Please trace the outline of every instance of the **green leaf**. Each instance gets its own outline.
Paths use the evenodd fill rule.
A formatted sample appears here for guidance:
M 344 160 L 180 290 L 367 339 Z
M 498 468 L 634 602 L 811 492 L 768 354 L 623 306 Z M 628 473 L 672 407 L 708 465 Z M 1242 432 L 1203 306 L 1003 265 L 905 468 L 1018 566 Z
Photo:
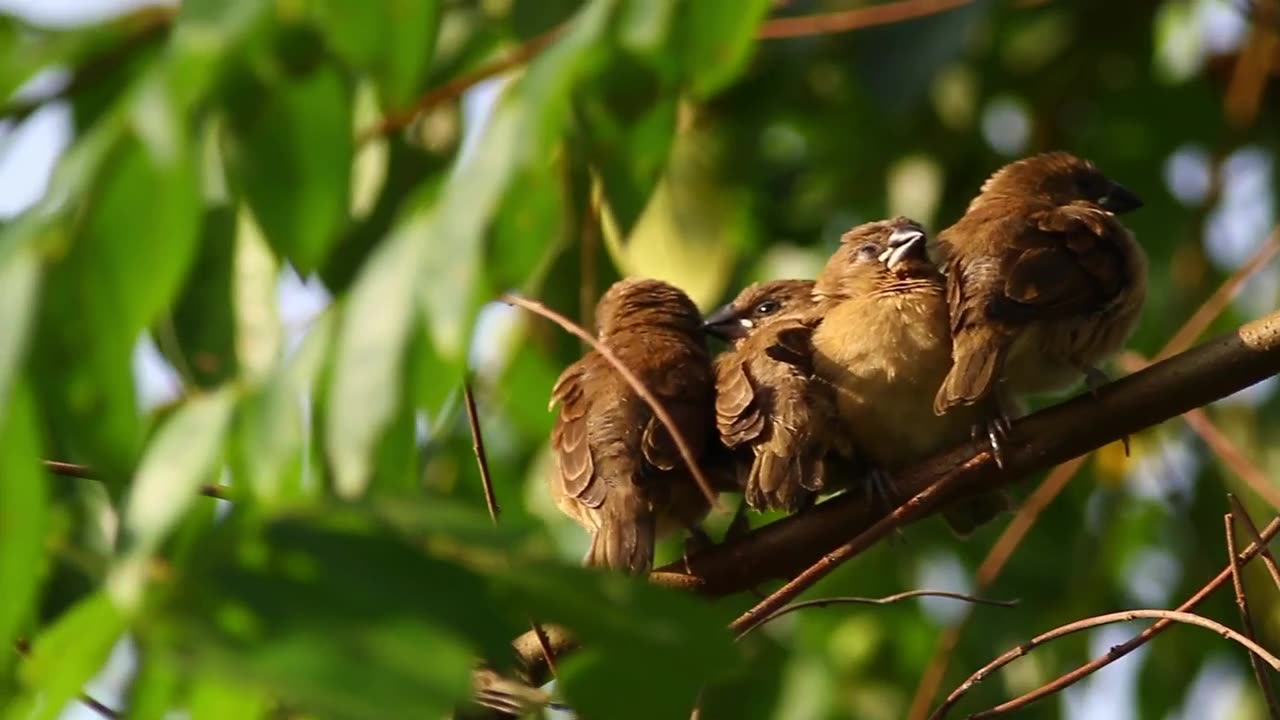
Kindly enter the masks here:
M 684 2 L 679 5 L 681 12 L 675 23 L 681 38 L 681 62 L 690 77 L 690 86 L 695 96 L 705 98 L 726 86 L 736 78 L 745 66 L 754 43 L 754 35 L 770 4 L 770 0 L 744 0 L 740 2 Z
M 373 470 L 372 453 L 399 406 L 402 367 L 415 314 L 414 289 L 419 282 L 431 224 L 431 214 L 421 199 L 366 262 L 349 295 L 339 330 L 325 418 L 326 449 L 334 475 L 335 488 L 340 497 L 352 498 L 363 494 Z M 438 248 L 429 248 L 433 254 L 443 251 Z
M 464 355 L 469 331 L 481 298 L 478 290 L 483 237 L 507 190 L 518 173 L 544 159 L 567 118 L 571 90 L 594 71 L 603 55 L 602 41 L 616 2 L 600 0 L 582 8 L 563 35 L 532 62 L 522 78 L 498 101 L 472 155 L 463 155 L 441 192 L 438 214 L 430 234 L 434 247 L 421 271 L 434 282 L 421 284 L 420 293 L 436 349 L 448 360 L 459 361 Z
M 231 718 L 250 720 L 266 716 L 269 709 L 267 698 L 258 690 L 236 683 L 230 683 L 218 678 L 200 677 L 191 692 L 188 707 L 192 720 L 220 720 Z
M 424 554 L 401 539 L 354 513 L 330 511 L 323 516 L 286 518 L 269 526 L 261 539 L 232 550 L 234 537 L 210 537 L 206 554 L 190 566 L 200 570 L 183 584 L 170 609 L 186 634 L 191 654 L 203 671 L 270 691 L 285 701 L 334 718 L 435 717 L 468 695 L 476 648 L 484 658 L 503 660 L 519 627 L 494 603 L 483 578 L 451 562 Z
M 656 586 L 616 574 L 525 562 L 500 575 L 504 585 L 539 618 L 567 626 L 583 644 L 584 650 L 559 662 L 558 680 L 571 704 L 585 716 L 619 718 L 688 717 L 700 688 L 712 678 L 733 670 L 741 661 L 726 626 L 729 619 L 724 612 L 689 594 Z
M 69 253 L 50 269 L 37 335 L 35 371 L 57 447 L 64 458 L 87 461 L 115 487 L 132 465 L 140 443 L 141 430 L 134 392 L 131 357 L 141 331 L 153 324 L 176 295 L 195 254 L 199 215 L 198 175 L 186 140 L 156 116 L 143 131 L 147 145 L 130 136 L 117 143 L 108 135 L 87 135 L 78 155 L 69 155 L 61 169 L 70 188 L 93 181 L 76 233 L 65 236 L 70 242 Z M 100 155 L 99 142 L 114 150 Z M 89 178 L 73 176 L 77 172 L 90 172 Z M 153 102 L 163 98 L 148 94 Z
M 742 666 L 718 679 L 703 691 L 700 698 L 701 718 L 708 720 L 770 720 L 777 715 L 778 700 L 789 657 L 788 650 L 764 633 L 754 633 L 739 645 L 746 660 Z
M 236 326 L 235 341 L 235 352 L 245 380 L 254 385 L 258 384 L 277 366 L 283 341 L 283 333 L 278 312 L 277 286 L 280 274 L 279 264 L 249 212 L 243 206 L 237 214 L 234 263 L 232 275 L 232 296 Z
M 227 155 L 234 182 L 242 187 L 254 215 L 272 247 L 305 274 L 321 265 L 347 222 L 353 149 L 352 126 L 353 90 L 335 67 L 322 66 L 308 76 L 269 86 L 261 107 L 241 108 L 232 117 L 233 136 Z
M 99 593 L 90 596 L 65 613 L 53 626 L 34 639 L 30 655 L 22 664 L 20 677 L 29 691 L 9 707 L 8 720 L 52 720 L 58 716 L 65 705 L 79 693 L 86 682 L 102 668 L 113 646 L 125 629 L 125 618 L 104 594 Z
M 582 142 L 592 168 L 602 184 L 609 207 L 623 234 L 629 233 L 639 219 L 667 165 L 676 131 L 677 104 L 674 92 L 653 85 L 651 75 L 632 65 L 626 69 L 616 68 L 594 85 L 593 90 L 578 103 Z
M 39 424 L 29 388 L 19 383 L 12 394 L 12 400 L 0 406 L 0 445 L 5 449 L 0 454 L 0 586 L 5 589 L 0 595 L 0 641 L 6 649 L 12 647 L 25 623 L 30 620 L 43 577 L 45 534 L 49 519 L 47 491 L 39 460 L 40 447 Z M 16 654 L 7 651 L 0 658 L 0 677 L 4 677 Z
M 235 57 L 254 34 L 267 29 L 271 20 L 273 4 L 268 0 L 246 0 L 226 3 L 222 0 L 184 0 L 179 7 L 170 36 L 171 56 L 169 67 L 175 86 L 181 90 L 184 106 L 189 106 L 212 86 L 218 75 L 233 64 L 224 61 L 229 57 Z
M 197 396 L 187 401 L 165 422 L 149 445 L 130 488 L 123 514 L 120 558 L 108 581 L 113 596 L 123 608 L 134 609 L 141 598 L 147 560 L 195 500 L 202 483 L 208 480 L 218 461 L 228 420 L 236 397 L 232 389 L 224 388 L 209 394 Z
M 234 347 L 235 322 L 232 312 L 232 278 L 236 214 L 233 208 L 222 206 L 204 211 L 199 251 L 181 294 L 169 317 L 155 328 L 158 348 L 183 375 L 202 387 L 212 387 L 234 376 L 238 370 Z
M 127 704 L 130 720 L 162 720 L 174 706 L 179 693 L 181 681 L 181 668 L 176 659 L 162 649 L 159 643 L 155 643 L 142 649 L 138 672 L 130 687 Z
M 403 107 L 418 89 L 432 57 L 440 15 L 440 3 L 436 0 L 386 0 L 380 3 L 350 3 L 343 0 L 313 0 L 319 25 L 334 48 L 347 62 L 371 74 L 377 79 L 384 107 Z
M 308 494 L 304 477 L 304 445 L 311 431 L 303 413 L 302 400 L 310 397 L 322 371 L 333 337 L 334 313 L 326 312 L 317 318 L 301 345 L 285 364 L 273 373 L 259 392 L 249 397 L 242 405 L 236 432 L 240 461 L 236 468 L 236 477 L 241 478 L 259 500 L 269 505 L 291 501 Z
M 41 270 L 37 249 L 24 239 L 8 235 L 0 235 L 0 414 L 7 405 L 10 387 L 15 373 L 27 351 L 32 319 L 36 309 Z

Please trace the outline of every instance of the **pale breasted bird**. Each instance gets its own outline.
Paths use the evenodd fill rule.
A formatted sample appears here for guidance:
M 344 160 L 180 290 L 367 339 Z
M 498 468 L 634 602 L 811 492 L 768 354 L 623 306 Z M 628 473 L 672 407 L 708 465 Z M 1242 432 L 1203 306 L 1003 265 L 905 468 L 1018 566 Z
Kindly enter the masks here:
M 550 403 L 560 405 L 550 440 L 556 464 L 550 487 L 559 508 L 586 528 L 593 538 L 584 563 L 645 575 L 652 567 L 655 538 L 680 527 L 691 528 L 709 511 L 708 499 L 690 474 L 665 426 L 603 355 L 591 350 L 563 372 L 552 391 Z M 701 459 L 715 442 L 714 379 L 698 309 L 684 292 L 664 282 L 650 279 L 625 279 L 614 284 L 599 301 L 595 311 L 599 339 L 659 400 L 695 457 Z
M 1003 433 L 1009 397 L 1063 390 L 1084 378 L 1093 389 L 1106 378 L 1096 367 L 1123 346 L 1138 321 L 1146 290 L 1147 261 L 1143 250 L 1115 216 L 1143 205 L 1134 193 L 1105 176 L 1091 162 L 1064 152 L 1050 152 L 1010 163 L 988 178 L 962 218 L 938 236 L 948 278 L 947 294 L 953 343 L 953 365 L 936 393 L 934 408 L 937 414 L 968 413 L 967 408 L 993 398 L 992 437 Z
M 944 278 L 929 259 L 924 229 L 906 217 L 859 225 L 842 236 L 841 243 L 817 279 L 814 292 L 823 319 L 813 334 L 816 373 L 835 388 L 838 413 L 854 444 L 854 452 L 871 463 L 877 473 L 893 473 L 968 438 L 972 426 L 980 417 L 977 407 L 939 416 L 933 412 L 932 398 L 951 364 L 951 345 Z M 956 532 L 964 534 L 1008 508 L 1008 498 L 1002 493 L 979 496 L 946 509 L 944 517 Z
M 833 424 L 835 409 L 832 389 L 814 376 L 812 334 L 821 316 L 815 315 L 812 280 L 777 280 L 749 285 L 730 303 L 708 316 L 703 327 L 732 346 L 714 359 L 717 383 L 716 418 L 721 441 L 735 451 L 744 498 L 752 509 L 794 512 L 808 506 L 825 487 L 828 468 L 827 455 L 841 439 Z

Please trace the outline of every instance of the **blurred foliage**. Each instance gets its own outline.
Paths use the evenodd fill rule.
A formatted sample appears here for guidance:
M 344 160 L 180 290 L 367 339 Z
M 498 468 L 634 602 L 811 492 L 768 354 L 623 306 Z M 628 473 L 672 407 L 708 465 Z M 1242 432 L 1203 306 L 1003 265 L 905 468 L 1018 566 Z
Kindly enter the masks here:
M 589 647 L 562 662 L 556 692 L 589 717 L 683 717 L 700 697 L 703 718 L 902 718 L 944 627 L 971 613 L 941 690 L 1017 642 L 1069 620 L 1126 607 L 1174 605 L 1223 567 L 1224 488 L 1240 492 L 1259 516 L 1268 511 L 1177 421 L 1138 435 L 1131 459 L 1104 449 L 1044 514 L 987 595 L 1022 599 L 1017 609 L 963 609 L 932 599 L 883 607 L 843 606 L 795 614 L 735 646 L 723 626 L 749 597 L 714 603 L 575 567 L 586 540 L 545 494 L 548 389 L 582 348 L 557 328 L 490 302 L 502 291 L 526 292 L 590 326 L 593 301 L 619 275 L 668 278 L 709 309 L 755 278 L 812 275 L 850 224 L 906 212 L 935 230 L 946 227 L 993 169 L 1016 156 L 1061 147 L 1089 157 L 1147 201 L 1130 222 L 1151 256 L 1151 299 L 1132 347 L 1149 356 L 1256 246 L 1275 221 L 1280 114 L 1275 31 L 1228 1 L 972 3 L 930 16 L 856 31 L 757 41 L 762 21 L 850 9 L 846 0 L 436 0 L 191 0 L 82 26 L 47 28 L 10 15 L 0 18 L 0 69 L 6 148 L 43 103 L 69 109 L 72 136 L 42 199 L 0 228 L 0 640 L 30 652 L 0 654 L 0 709 L 10 718 L 56 717 L 124 640 L 137 661 L 119 701 L 129 717 L 376 717 L 436 717 L 466 698 L 474 662 L 510 666 L 509 640 L 534 617 L 569 625 Z M 1215 701 L 1241 718 L 1264 716 L 1238 653 L 1195 695 L 1223 648 L 1209 634 L 1174 630 L 1128 665 L 1127 679 L 1036 704 L 1020 718 L 1092 717 L 1099 701 L 1121 717 L 1204 717 Z M 866 553 L 811 593 L 881 595 L 926 585 L 962 589 L 1000 531 L 1000 522 L 961 544 L 933 521 Z M 1280 474 L 1280 407 L 1268 386 L 1214 407 L 1221 428 L 1273 478 Z M 974 691 L 962 709 L 984 707 L 1037 686 L 1106 647 L 1095 634 L 1054 642 Z M 459 388 L 473 374 L 502 518 L 496 529 L 486 515 Z M 1277 304 L 1280 276 L 1265 270 L 1215 325 L 1222 330 Z M 1280 640 L 1278 594 L 1249 568 L 1264 645 Z M 521 47 L 525 61 L 477 86 L 471 74 Z M 96 482 L 42 471 L 41 458 L 88 465 Z M 1219 593 L 1203 612 L 1234 624 L 1231 598 Z M 158 364 L 177 390 L 154 399 Z M 319 298 L 333 304 L 299 320 L 298 308 Z M 217 481 L 230 503 L 202 496 Z

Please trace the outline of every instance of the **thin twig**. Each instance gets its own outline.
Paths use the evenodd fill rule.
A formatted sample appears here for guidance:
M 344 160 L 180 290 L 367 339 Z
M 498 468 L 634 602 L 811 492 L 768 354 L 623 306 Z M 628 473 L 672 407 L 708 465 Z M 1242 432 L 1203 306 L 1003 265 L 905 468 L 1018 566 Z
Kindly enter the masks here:
M 1241 621 L 1241 629 L 1246 637 L 1252 640 L 1256 638 L 1256 635 L 1241 575 L 1239 559 L 1236 552 L 1233 517 L 1232 513 L 1226 513 L 1224 517 L 1225 536 L 1235 598 Z M 1275 695 L 1262 664 L 1262 658 L 1251 652 L 1249 656 L 1251 668 L 1265 701 L 1272 720 L 1279 718 Z
M 1125 642 L 1110 648 L 1106 653 L 1035 689 L 973 717 L 991 718 L 1018 710 L 1042 698 L 1062 691 L 1101 668 L 1127 655 L 1172 625 L 1172 620 L 1162 619 Z M 1179 612 L 1191 611 L 1230 579 L 1230 567 L 1224 567 L 1217 575 L 1175 609 Z M 1260 534 L 1262 542 L 1254 542 L 1240 555 L 1240 562 L 1247 563 L 1280 531 L 1280 516 L 1270 522 Z
M 1210 295 L 1155 356 L 1155 360 L 1161 360 L 1186 350 L 1201 336 L 1234 299 L 1246 281 L 1264 267 L 1280 252 L 1280 227 L 1273 229 L 1261 246 Z
M 1262 538 L 1258 529 L 1251 516 L 1240 500 L 1229 492 L 1226 497 L 1233 508 L 1233 513 L 1245 526 L 1251 536 L 1251 540 L 1261 548 L 1262 560 L 1278 590 L 1280 590 L 1280 570 L 1277 566 L 1275 558 L 1267 544 Z
M 929 720 L 939 720 L 975 685 L 991 675 L 994 671 L 1027 654 L 1042 644 L 1067 635 L 1103 625 L 1142 619 L 1156 619 L 1163 622 L 1189 624 L 1207 629 L 1248 649 L 1276 670 L 1280 672 L 1280 660 L 1249 638 L 1222 624 L 1201 616 L 1186 612 L 1155 609 L 1138 609 L 1116 612 L 1079 620 L 1046 632 L 1006 652 L 973 674 L 958 687 L 931 716 Z M 993 710 L 969 715 L 970 720 L 992 717 Z
M 970 4 L 971 0 L 900 0 L 895 2 L 823 14 L 770 19 L 761 24 L 756 36 L 760 39 L 773 39 L 842 33 L 869 27 L 895 23 L 936 14 Z
M 463 385 L 464 400 L 472 439 L 473 450 L 476 458 L 488 512 L 495 526 L 498 524 L 500 509 L 496 499 L 486 455 L 484 442 L 473 392 L 470 381 L 465 381 Z
M 920 513 L 960 478 L 961 474 L 953 474 L 922 490 L 906 502 L 843 545 L 825 555 L 794 578 L 747 610 L 730 624 L 730 630 L 742 636 L 780 610 L 791 600 L 845 562 L 871 546 L 911 518 Z M 986 455 L 981 455 L 970 462 L 984 462 L 988 459 Z
M 561 35 L 566 25 L 560 25 L 526 42 L 504 57 L 481 66 L 425 93 L 409 106 L 389 113 L 374 124 L 360 132 L 357 137 L 357 147 L 377 137 L 383 136 L 407 127 L 414 119 L 438 106 L 456 99 L 478 84 L 530 61 Z
M 993 545 L 975 573 L 974 588 L 980 593 L 992 585 L 1046 508 L 1052 503 L 1084 465 L 1089 456 L 1081 456 L 1055 467 L 1041 483 L 1023 502 L 1014 516 Z M 969 617 L 967 612 L 963 619 L 947 628 L 939 639 L 937 647 L 918 684 L 907 716 L 908 720 L 923 720 L 928 714 L 933 700 L 940 688 L 952 655 L 967 624 Z
M 980 592 L 994 582 L 1048 505 L 1059 495 L 1084 464 L 1086 457 L 1080 457 L 1063 464 L 1054 469 L 1021 506 L 976 571 L 975 586 Z M 1264 267 L 1280 252 L 1280 228 L 1275 228 L 1258 249 L 1201 304 L 1155 355 L 1157 361 L 1186 351 L 1211 325 L 1237 295 L 1246 281 Z M 907 720 L 924 720 L 941 685 L 951 657 L 967 624 L 968 615 L 964 619 L 948 628 L 940 638 L 936 649 L 916 689 Z M 1268 490 L 1274 491 L 1269 482 L 1251 482 L 1257 475 L 1247 475 L 1240 470 L 1251 463 L 1233 464 L 1242 455 L 1227 452 L 1230 442 L 1214 444 L 1222 436 L 1200 431 L 1210 424 L 1201 409 L 1195 409 L 1184 415 L 1191 427 L 1254 489 L 1265 497 Z M 1127 372 L 1136 372 L 1151 363 L 1143 359 L 1138 363 L 1126 363 L 1123 356 L 1121 362 Z
M 471 383 L 464 380 L 463 389 L 464 399 L 472 441 L 473 450 L 475 455 L 484 493 L 486 504 L 491 520 L 495 527 L 499 524 L 500 509 L 493 486 L 478 412 Z M 530 617 L 529 623 L 539 642 L 548 662 L 552 675 L 556 674 L 553 649 L 541 625 Z
M 96 481 L 101 480 L 89 466 L 54 460 L 42 460 L 45 470 L 56 475 Z M 227 499 L 226 487 L 218 484 L 202 484 L 198 491 L 198 495 L 219 499 Z
M 639 379 L 611 350 L 574 322 L 540 302 L 510 294 L 503 294 L 500 299 L 504 302 L 516 305 L 530 312 L 550 320 L 588 344 L 616 369 L 633 391 L 643 399 L 670 434 L 684 462 L 713 508 L 719 506 L 717 495 L 702 471 L 682 434 L 673 419 L 658 400 Z
M 925 589 L 916 589 L 878 598 L 851 596 L 839 596 L 795 602 L 785 606 L 751 629 L 757 628 L 787 614 L 806 608 L 819 608 L 844 604 L 885 605 L 916 597 L 938 597 L 954 599 L 976 604 L 1010 608 L 1018 605 L 1019 600 L 994 600 L 957 592 Z M 747 634 L 748 630 L 739 639 Z

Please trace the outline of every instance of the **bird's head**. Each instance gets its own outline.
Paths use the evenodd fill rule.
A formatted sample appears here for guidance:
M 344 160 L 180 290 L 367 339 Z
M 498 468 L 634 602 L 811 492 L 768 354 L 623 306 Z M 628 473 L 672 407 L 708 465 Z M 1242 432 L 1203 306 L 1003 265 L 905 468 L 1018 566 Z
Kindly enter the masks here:
M 623 330 L 649 328 L 673 330 L 699 337 L 702 322 L 700 313 L 693 302 L 683 291 L 664 281 L 642 278 L 630 278 L 615 282 L 601 298 L 596 306 L 595 315 L 599 338 L 603 340 Z
M 908 218 L 900 216 L 893 219 L 867 223 L 854 227 L 842 236 L 840 246 L 832 256 L 821 274 L 815 292 L 819 296 L 854 296 L 895 287 L 905 282 L 925 281 L 932 282 L 941 278 L 940 273 L 930 260 L 927 247 L 928 237 L 922 226 Z
M 1135 193 L 1110 179 L 1087 160 L 1066 152 L 1057 151 L 1035 155 L 1007 165 L 992 175 L 984 185 L 980 196 L 1030 196 L 1060 206 L 1076 204 L 1099 208 L 1111 214 L 1120 214 L 1140 208 L 1144 203 Z
M 730 342 L 747 337 L 757 330 L 777 320 L 792 316 L 813 306 L 813 280 L 774 280 L 748 286 L 730 303 L 718 309 L 706 317 L 702 327 L 708 334 Z

